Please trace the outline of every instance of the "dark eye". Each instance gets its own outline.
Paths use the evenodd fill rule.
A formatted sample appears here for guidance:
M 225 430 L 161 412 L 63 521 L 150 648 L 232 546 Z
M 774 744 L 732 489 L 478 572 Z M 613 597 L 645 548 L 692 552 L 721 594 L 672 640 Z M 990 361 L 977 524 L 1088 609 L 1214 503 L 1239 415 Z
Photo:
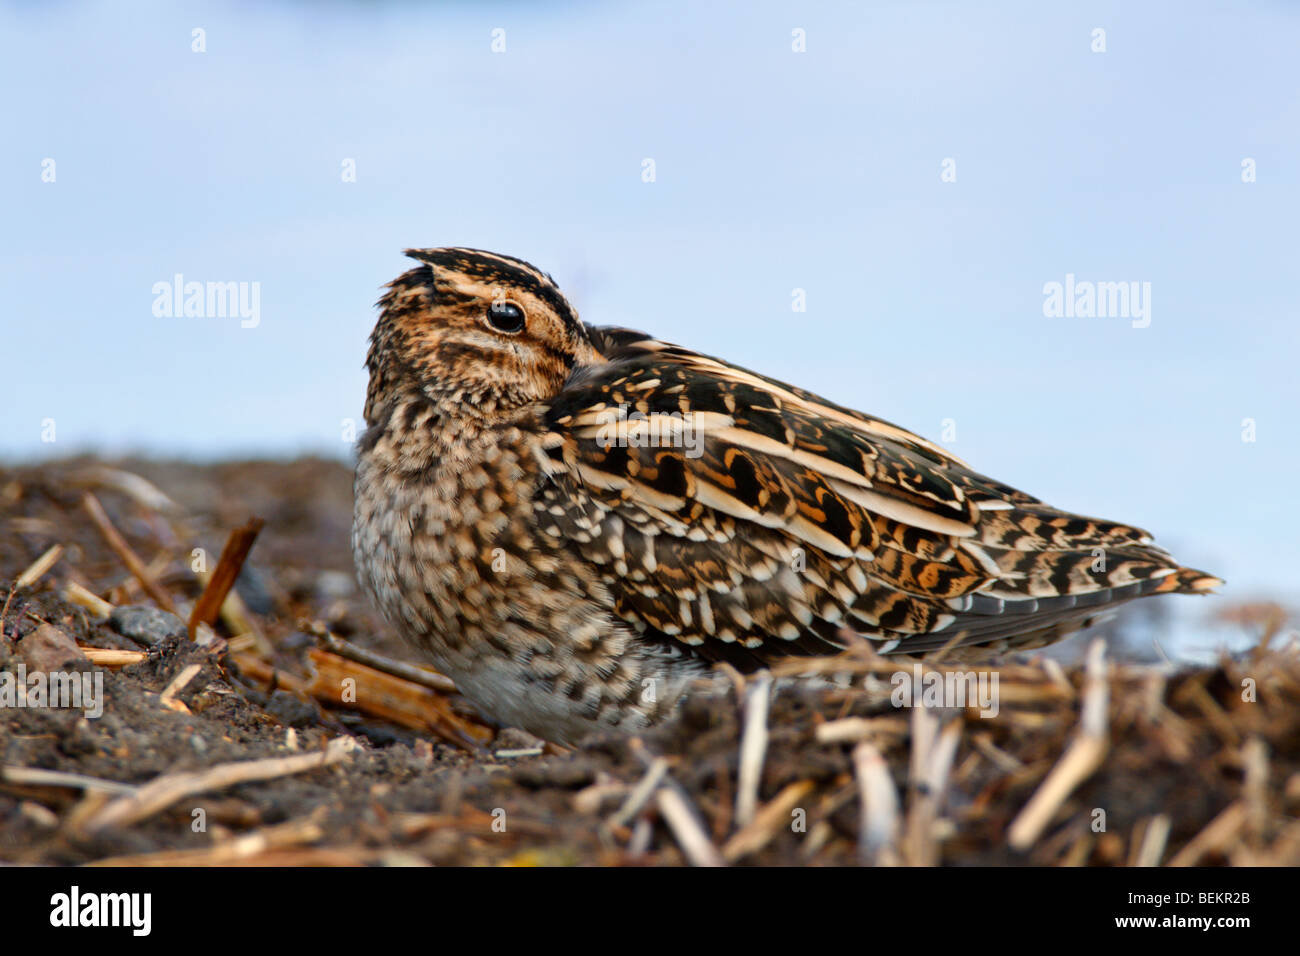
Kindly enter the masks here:
M 525 326 L 525 314 L 519 306 L 511 302 L 493 302 L 487 312 L 487 321 L 495 329 L 504 333 L 517 333 L 523 330 Z

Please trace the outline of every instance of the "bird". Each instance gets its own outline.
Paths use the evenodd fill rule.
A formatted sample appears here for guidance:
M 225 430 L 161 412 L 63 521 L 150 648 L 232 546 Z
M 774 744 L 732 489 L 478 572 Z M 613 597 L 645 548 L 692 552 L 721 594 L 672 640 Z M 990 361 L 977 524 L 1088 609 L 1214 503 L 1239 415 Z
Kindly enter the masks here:
M 1118 604 L 1146 595 L 1209 592 L 1223 581 L 1179 564 L 1140 527 L 1064 512 L 970 467 L 944 448 L 912 432 L 800 388 L 635 330 L 585 324 L 551 276 L 522 260 L 475 248 L 406 249 L 415 266 L 387 284 L 366 355 L 365 428 L 357 443 L 352 547 L 359 580 L 391 625 L 490 719 L 563 745 L 600 731 L 638 731 L 670 718 L 690 694 L 711 686 L 724 662 L 746 675 L 801 657 L 831 656 L 862 640 L 880 654 L 921 656 L 971 649 L 998 656 L 1041 647 L 1087 626 Z

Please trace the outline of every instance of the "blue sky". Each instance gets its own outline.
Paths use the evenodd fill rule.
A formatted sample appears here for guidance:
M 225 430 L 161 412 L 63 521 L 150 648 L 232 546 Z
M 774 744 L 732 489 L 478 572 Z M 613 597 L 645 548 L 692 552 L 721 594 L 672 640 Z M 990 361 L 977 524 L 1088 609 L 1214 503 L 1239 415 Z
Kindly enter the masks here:
M 1296 271 L 1300 201 L 1300 8 L 1282 3 L 989 4 L 905 3 L 16 4 L 0 10 L 0 70 L 5 82 L 0 178 L 5 397 L 0 406 L 0 460 L 20 460 L 92 450 L 196 457 L 350 455 L 340 422 L 360 418 L 364 350 L 381 284 L 405 269 L 404 246 L 472 245 L 518 255 L 552 272 L 591 323 L 631 325 L 813 389 L 939 440 L 979 469 L 1062 507 L 1148 526 L 1185 561 L 1221 573 L 1234 597 L 1296 596 L 1297 515 L 1291 496 L 1300 460 Z M 190 280 L 259 283 L 261 320 L 155 316 L 153 286 L 179 273 Z M 1045 317 L 1045 283 L 1087 281 L 1151 283 L 1150 326 L 1121 317 Z M 793 289 L 806 290 L 807 311 L 791 311 Z M 806 31 L 806 52 L 791 50 L 794 29 Z M 495 28 L 505 30 L 505 53 L 492 52 Z M 1254 160 L 1256 182 L 1242 182 L 1244 159 Z M 343 182 L 343 161 L 355 160 L 356 182 Z M 655 160 L 655 182 L 642 181 L 644 159 Z M 43 160 L 54 159 L 55 181 L 42 182 Z M 1093 52 L 1095 28 L 1105 29 L 1105 52 Z M 194 29 L 203 29 L 206 52 L 192 51 Z M 55 420 L 55 442 L 42 442 L 45 420 Z

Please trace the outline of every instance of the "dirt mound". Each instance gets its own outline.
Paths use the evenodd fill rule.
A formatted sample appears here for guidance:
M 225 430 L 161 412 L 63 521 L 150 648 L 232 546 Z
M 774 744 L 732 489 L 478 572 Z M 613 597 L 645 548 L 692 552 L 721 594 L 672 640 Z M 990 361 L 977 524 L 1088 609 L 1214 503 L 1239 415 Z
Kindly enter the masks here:
M 863 647 L 823 666 L 825 681 L 739 679 L 726 697 L 690 699 L 676 722 L 635 738 L 606 735 L 564 752 L 478 715 L 446 678 L 412 663 L 354 585 L 348 543 L 352 478 L 344 465 L 319 460 L 211 465 L 80 460 L 0 471 L 0 861 L 25 863 L 534 864 L 1159 863 L 1300 864 L 1300 647 L 1281 637 L 1283 617 L 1275 608 L 1240 611 L 1266 640 L 1252 653 L 1205 670 L 1105 661 L 1099 643 L 1086 662 L 1067 664 L 1045 657 L 1014 661 L 975 674 L 942 665 L 880 660 Z M 241 568 L 221 560 L 230 535 L 256 515 L 266 520 Z M 77 675 L 80 706 L 59 706 L 50 672 Z M 953 702 L 969 673 L 971 694 L 991 686 L 993 697 Z M 238 569 L 236 584 L 222 600 L 220 577 Z M 916 690 L 912 706 L 898 707 L 900 689 Z M 45 694 L 18 702 L 18 684 Z

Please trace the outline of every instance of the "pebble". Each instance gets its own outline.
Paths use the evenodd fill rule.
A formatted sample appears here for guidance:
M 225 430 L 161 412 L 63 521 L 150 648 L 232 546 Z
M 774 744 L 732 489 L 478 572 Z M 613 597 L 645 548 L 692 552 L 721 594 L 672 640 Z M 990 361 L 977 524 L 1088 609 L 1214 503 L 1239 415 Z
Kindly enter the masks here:
M 304 700 L 281 688 L 272 694 L 265 708 L 266 712 L 290 727 L 309 727 L 319 722 L 321 715 L 319 706 L 313 700 Z
M 113 630 L 143 646 L 151 647 L 172 636 L 183 637 L 188 635 L 186 624 L 176 615 L 153 607 L 142 605 L 128 605 L 115 608 L 108 619 L 108 623 Z
M 337 571 L 324 571 L 319 574 L 316 580 L 316 597 L 324 603 L 328 603 L 334 600 L 349 598 L 355 593 L 356 585 L 353 575 Z
M 45 624 L 23 638 L 18 646 L 19 655 L 30 671 L 46 672 L 75 670 L 89 667 L 89 661 L 79 648 L 74 640 L 54 625 Z

